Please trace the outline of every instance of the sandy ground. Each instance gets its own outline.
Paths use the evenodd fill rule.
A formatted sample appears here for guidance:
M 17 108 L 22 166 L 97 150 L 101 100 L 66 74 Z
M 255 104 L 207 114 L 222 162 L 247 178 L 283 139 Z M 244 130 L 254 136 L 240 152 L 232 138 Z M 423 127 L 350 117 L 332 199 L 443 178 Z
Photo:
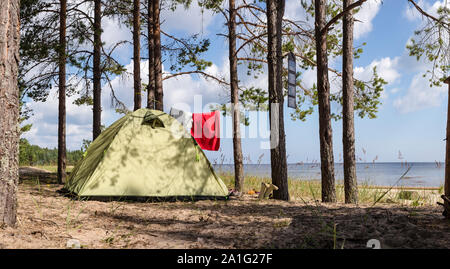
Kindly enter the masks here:
M 261 201 L 251 195 L 224 201 L 171 202 L 149 203 L 117 201 L 109 202 L 73 200 L 62 196 L 55 192 L 62 186 L 48 183 L 43 180 L 36 184 L 37 180 L 23 180 L 19 187 L 18 225 L 14 228 L 8 227 L 0 227 L 0 248 L 65 248 L 69 239 L 79 239 L 82 248 L 365 248 L 369 239 L 379 239 L 382 248 L 450 248 L 450 221 L 444 219 L 441 213 L 442 209 L 436 206 L 412 207 L 389 204 L 378 204 L 372 208 L 368 205 L 352 206 L 341 204 L 330 205 L 312 201 L 307 202 Z

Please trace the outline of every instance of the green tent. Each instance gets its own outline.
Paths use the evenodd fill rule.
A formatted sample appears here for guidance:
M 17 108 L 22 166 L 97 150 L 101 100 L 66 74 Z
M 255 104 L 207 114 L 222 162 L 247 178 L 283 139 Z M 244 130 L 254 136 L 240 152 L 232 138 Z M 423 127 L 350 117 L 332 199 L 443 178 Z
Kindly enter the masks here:
M 115 122 L 91 143 L 83 158 L 74 168 L 64 187 L 66 191 L 81 197 L 150 197 L 173 198 L 228 198 L 228 191 L 226 185 L 215 173 L 209 161 L 194 139 L 178 121 L 164 112 L 143 108 L 128 114 Z

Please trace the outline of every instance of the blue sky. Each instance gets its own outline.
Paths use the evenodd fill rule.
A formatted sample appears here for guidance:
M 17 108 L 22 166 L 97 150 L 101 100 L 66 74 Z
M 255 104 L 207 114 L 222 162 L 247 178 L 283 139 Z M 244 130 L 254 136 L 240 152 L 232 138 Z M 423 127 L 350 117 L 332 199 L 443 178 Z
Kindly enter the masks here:
M 368 76 L 373 66 L 377 66 L 378 73 L 389 82 L 381 99 L 382 103 L 376 119 L 356 119 L 355 124 L 357 157 L 359 161 L 395 162 L 399 160 L 399 151 L 407 162 L 421 161 L 430 162 L 444 160 L 447 99 L 447 87 L 429 88 L 427 79 L 421 76 L 428 66 L 426 62 L 417 62 L 414 58 L 407 55 L 406 46 L 407 42 L 421 22 L 421 17 L 413 12 L 406 0 L 368 0 L 356 17 L 362 22 L 357 22 L 355 27 L 355 46 L 367 42 L 361 58 L 355 60 L 355 76 L 363 78 Z M 211 49 L 205 56 L 215 64 L 206 71 L 210 73 L 228 75 L 228 53 L 227 40 L 216 34 L 225 31 L 221 15 L 216 15 L 206 12 L 202 14 L 199 8 L 195 6 L 188 10 L 180 8 L 174 12 L 168 11 L 162 12 L 163 30 L 178 35 L 198 33 L 211 40 Z M 285 118 L 288 162 L 319 161 L 318 113 L 313 113 L 305 122 L 291 121 L 289 115 L 290 109 L 286 108 Z M 204 104 L 208 102 L 222 102 L 227 100 L 227 90 L 213 82 L 194 76 L 184 76 L 176 79 L 166 80 L 164 84 L 165 96 L 165 111 L 169 112 L 171 105 L 181 102 L 187 102 L 193 109 L 194 95 L 202 95 Z M 34 128 L 24 136 L 32 143 L 49 147 L 57 147 L 57 98 L 55 89 L 51 89 L 49 100 L 45 103 L 29 103 L 35 114 L 31 121 Z M 80 149 L 82 139 L 91 139 L 92 110 L 88 107 L 78 107 L 72 104 L 73 96 L 68 100 L 67 137 L 69 149 Z M 267 139 L 243 138 L 243 155 L 254 163 L 260 156 L 263 163 L 270 163 L 270 152 L 260 148 L 260 143 Z M 109 20 L 103 22 L 104 32 L 103 40 L 107 43 L 119 40 L 132 40 L 130 30 L 119 26 L 117 21 Z M 133 83 L 130 77 L 117 77 L 113 82 L 116 94 L 131 110 L 133 99 Z M 226 164 L 232 162 L 232 138 L 222 138 L 220 152 L 206 152 L 212 162 L 219 162 L 224 156 Z M 104 87 L 102 100 L 103 108 L 102 121 L 107 127 L 120 117 L 110 106 L 109 88 Z M 336 162 L 342 161 L 342 122 L 333 122 L 333 142 Z M 124 46 L 115 54 L 132 73 L 132 46 Z M 287 0 L 286 17 L 298 18 L 302 13 L 297 0 Z M 432 13 L 445 1 L 424 0 L 418 2 L 426 10 Z M 252 85 L 264 87 L 267 83 L 266 77 L 255 80 L 241 76 L 241 82 L 247 86 Z M 302 80 L 312 85 L 315 79 L 314 70 L 303 73 Z M 147 78 L 146 63 L 142 61 L 142 71 L 143 83 Z M 330 60 L 330 65 L 338 69 L 341 64 L 340 59 Z M 223 129 L 226 130 L 226 119 L 222 118 Z M 340 110 L 335 104 L 332 110 Z M 239 73 L 246 73 L 242 67 Z

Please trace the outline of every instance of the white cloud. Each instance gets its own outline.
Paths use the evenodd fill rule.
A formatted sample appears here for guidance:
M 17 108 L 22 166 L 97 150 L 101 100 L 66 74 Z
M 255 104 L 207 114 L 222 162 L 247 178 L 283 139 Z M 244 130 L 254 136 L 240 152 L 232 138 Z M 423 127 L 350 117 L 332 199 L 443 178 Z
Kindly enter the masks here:
M 372 31 L 373 27 L 372 22 L 378 13 L 380 9 L 382 2 L 381 0 L 369 0 L 360 7 L 359 12 L 355 14 L 355 19 L 359 20 L 354 23 L 354 39 L 356 40 L 366 35 Z M 290 19 L 307 23 L 311 29 L 314 29 L 314 18 L 306 14 L 305 11 L 298 0 L 286 0 L 285 17 Z M 337 27 L 342 27 L 340 23 Z
M 371 81 L 373 74 L 373 68 L 376 67 L 378 75 L 388 82 L 390 84 L 396 83 L 402 75 L 399 72 L 399 65 L 400 57 L 392 58 L 387 57 L 379 60 L 372 61 L 369 65 L 362 67 L 354 66 L 354 77 L 360 80 L 365 81 Z M 316 82 L 317 73 L 316 75 L 316 68 L 312 68 L 304 72 L 301 78 L 304 86 L 311 89 Z M 333 94 L 338 93 L 342 88 L 342 78 L 329 70 L 330 92 Z M 386 99 L 390 96 L 387 91 L 383 91 L 381 94 L 381 99 Z M 330 61 L 330 66 L 333 66 L 333 61 Z
M 310 69 L 304 72 L 303 71 L 302 78 L 301 76 L 302 81 L 307 88 L 312 88 L 315 83 L 316 83 L 317 79 L 316 68 L 312 68 L 314 69 Z
M 399 56 L 398 67 L 399 70 L 402 70 L 402 72 L 409 73 L 414 73 L 423 72 L 429 68 L 430 64 L 431 63 L 427 62 L 426 57 L 420 57 L 422 58 L 418 61 L 415 56 L 409 56 L 409 52 L 405 49 L 405 50 L 401 56 Z M 409 44 L 410 40 L 410 38 L 405 45 Z
M 285 6 L 285 12 L 284 17 L 293 20 L 305 22 L 308 18 L 311 27 L 314 27 L 314 23 L 313 25 L 314 19 L 309 14 L 307 15 L 304 8 L 302 6 L 298 0 L 287 0 Z
M 373 72 L 373 68 L 376 67 L 378 75 L 391 84 L 395 82 L 400 76 L 398 69 L 399 57 L 392 59 L 388 57 L 379 60 L 375 60 L 371 62 L 368 66 L 364 67 L 354 67 L 354 74 L 356 78 L 367 81 L 371 79 Z
M 107 49 L 110 49 L 118 43 L 123 41 L 127 41 L 132 42 L 132 34 L 130 29 L 122 24 L 116 19 L 110 18 L 106 18 L 102 20 L 102 25 L 103 31 L 102 36 L 102 40 L 105 44 Z M 128 43 L 124 43 L 126 44 L 122 44 L 114 50 L 114 55 L 120 59 L 117 60 L 129 60 L 132 56 L 132 45 Z
M 184 75 L 164 81 L 164 95 L 165 109 L 169 110 L 174 104 L 183 103 L 191 107 L 192 111 L 197 110 L 201 107 L 203 109 L 209 103 L 220 103 L 227 102 L 227 95 L 222 86 L 212 79 L 206 79 L 203 77 Z M 206 69 L 205 72 L 210 74 L 222 76 L 226 78 L 228 73 L 228 61 L 224 61 L 222 68 L 214 65 Z M 194 96 L 198 95 L 202 96 L 202 105 L 197 104 L 194 108 Z
M 437 14 L 437 10 L 445 4 L 444 2 L 447 2 L 447 7 L 449 7 L 450 9 L 450 2 L 446 1 L 447 0 L 439 1 L 435 1 L 432 5 L 429 1 L 419 0 L 416 4 L 423 9 L 426 12 L 431 15 L 436 16 Z M 410 21 L 418 21 L 423 19 L 423 16 L 410 2 L 404 12 L 404 16 Z
M 180 5 L 173 11 L 167 8 L 161 11 L 161 27 L 166 31 L 182 31 L 183 33 L 190 34 L 200 33 L 207 34 L 207 29 L 209 25 L 213 22 L 215 15 L 211 10 L 203 9 L 199 7 L 197 2 L 193 1 L 190 7 L 187 9 Z
M 372 31 L 373 26 L 372 21 L 375 17 L 380 9 L 381 5 L 381 0 L 369 0 L 361 6 L 359 12 L 355 14 L 354 18 L 360 21 L 355 21 L 354 28 L 354 36 L 355 40 L 359 39 L 367 34 Z
M 131 41 L 132 39 L 132 34 L 130 29 L 121 23 L 116 19 L 111 18 L 107 18 L 102 20 L 102 26 L 103 30 L 102 37 L 102 42 L 104 42 L 107 44 L 114 44 L 123 40 L 126 40 Z
M 445 95 L 447 91 L 446 85 L 439 87 L 434 87 L 430 88 L 428 78 L 422 76 L 422 74 L 416 74 L 413 78 L 411 83 L 405 95 L 396 99 L 394 102 L 394 106 L 402 113 L 414 112 L 425 108 L 434 107 L 440 106 Z
M 47 147 L 52 148 L 57 146 L 58 118 L 58 92 L 57 87 L 53 87 L 50 91 L 50 93 L 46 102 L 33 102 L 26 104 L 33 109 L 34 115 L 27 123 L 32 123 L 33 125 L 30 131 L 25 133 L 23 137 L 29 140 L 31 144 L 36 144 L 42 147 Z M 79 149 L 83 139 L 91 139 L 92 135 L 91 129 L 92 117 L 92 108 L 85 106 L 79 106 L 72 104 L 76 97 L 72 96 L 67 98 L 66 103 L 67 124 L 66 128 L 67 142 L 67 147 L 70 149 Z
M 436 87 L 430 88 L 428 78 L 423 78 L 423 74 L 431 65 L 422 61 L 417 62 L 415 58 L 410 56 L 406 52 L 401 55 L 394 58 L 387 57 L 380 60 L 374 60 L 372 63 L 365 67 L 355 67 L 354 70 L 355 77 L 362 80 L 371 80 L 373 67 L 377 66 L 377 71 L 379 76 L 388 82 L 387 88 L 388 86 L 393 84 L 397 86 L 389 91 L 383 91 L 381 97 L 383 99 L 387 99 L 392 95 L 399 95 L 403 92 L 401 80 L 402 76 L 409 74 L 415 74 L 406 92 L 401 96 L 396 98 L 393 103 L 394 107 L 402 113 L 407 113 L 430 107 L 439 106 L 442 95 L 445 90 L 443 87 L 437 88 Z
M 378 75 L 388 82 L 390 84 L 395 83 L 400 79 L 401 75 L 399 71 L 399 67 L 400 57 L 392 58 L 394 59 L 388 57 L 377 60 L 373 60 L 369 65 L 362 67 L 354 66 L 354 77 L 360 80 L 365 81 L 371 81 L 373 74 L 373 68 L 376 67 Z M 312 88 L 316 81 L 317 76 L 315 67 L 304 72 L 301 77 L 303 85 L 308 88 Z M 330 90 L 332 94 L 339 92 L 342 88 L 342 84 L 341 77 L 330 71 L 329 72 Z M 383 92 L 381 98 L 385 99 L 388 98 L 387 92 Z M 333 66 L 333 61 L 331 58 L 329 66 Z

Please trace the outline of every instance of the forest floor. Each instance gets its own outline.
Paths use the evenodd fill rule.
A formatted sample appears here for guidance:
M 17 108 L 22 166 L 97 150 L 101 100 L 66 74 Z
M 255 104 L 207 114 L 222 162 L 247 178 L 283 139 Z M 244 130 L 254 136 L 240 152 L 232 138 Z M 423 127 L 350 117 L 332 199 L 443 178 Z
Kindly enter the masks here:
M 150 203 L 119 201 L 105 202 L 70 199 L 57 193 L 62 186 L 54 183 L 55 174 L 41 170 L 22 168 L 18 196 L 18 223 L 16 228 L 0 227 L 0 248 L 66 248 L 66 244 L 69 239 L 77 239 L 83 248 L 366 248 L 369 239 L 379 240 L 382 248 L 450 248 L 450 221 L 442 217 L 442 208 L 432 205 L 415 205 L 383 202 L 375 204 L 363 203 L 358 205 L 332 204 L 321 203 L 313 199 L 294 199 L 289 202 L 270 200 L 259 201 L 256 194 L 246 194 L 239 198 L 233 197 L 226 201 L 166 202 Z

